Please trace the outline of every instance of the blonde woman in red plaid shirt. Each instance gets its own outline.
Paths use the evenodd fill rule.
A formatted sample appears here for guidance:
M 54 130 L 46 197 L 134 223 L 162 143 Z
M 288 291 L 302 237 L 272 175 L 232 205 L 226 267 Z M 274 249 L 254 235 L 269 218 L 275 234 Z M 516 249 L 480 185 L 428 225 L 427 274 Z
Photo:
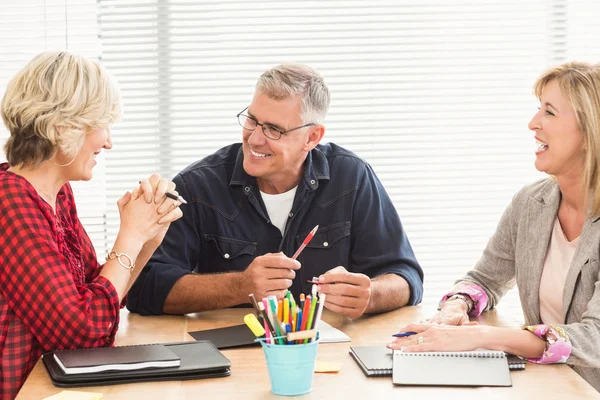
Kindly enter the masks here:
M 151 255 L 162 240 L 171 222 L 181 217 L 180 203 L 165 197 L 166 191 L 174 192 L 174 184 L 155 174 L 143 181 L 132 193 L 128 192 L 117 202 L 121 217 L 120 231 L 105 264 L 99 264 L 92 244 L 78 218 L 69 181 L 90 180 L 97 156 L 103 149 L 112 149 L 109 125 L 120 117 L 120 96 L 115 83 L 99 63 L 65 52 L 47 52 L 37 56 L 15 76 L 8 86 L 2 102 L 2 118 L 11 135 L 4 146 L 8 163 L 0 164 L 0 313 L 0 399 L 13 399 L 42 353 L 54 349 L 67 349 L 109 346 L 113 344 L 119 321 L 119 310 L 126 294 Z

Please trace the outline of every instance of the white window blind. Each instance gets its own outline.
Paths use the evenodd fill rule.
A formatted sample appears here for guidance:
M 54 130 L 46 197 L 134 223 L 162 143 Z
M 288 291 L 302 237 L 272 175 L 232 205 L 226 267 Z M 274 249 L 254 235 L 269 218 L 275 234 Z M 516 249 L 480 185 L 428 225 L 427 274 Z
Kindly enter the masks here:
M 190 163 L 242 138 L 234 115 L 250 103 L 256 78 L 266 69 L 281 62 L 302 62 L 322 72 L 332 91 L 332 104 L 326 123 L 326 140 L 345 146 L 370 162 L 393 199 L 425 274 L 425 304 L 434 304 L 451 284 L 475 264 L 512 196 L 524 185 L 543 176 L 534 170 L 534 140 L 526 126 L 538 103 L 531 93 L 533 81 L 548 65 L 563 61 L 567 55 L 567 1 L 521 0 L 450 1 L 432 0 L 408 1 L 184 1 L 180 0 L 130 1 L 99 0 L 102 60 L 122 84 L 126 117 L 114 130 L 114 150 L 107 155 L 107 189 L 109 205 L 140 179 L 155 171 L 170 177 Z M 109 237 L 114 238 L 118 224 L 116 210 L 109 208 L 108 221 Z M 505 303 L 517 307 L 518 301 L 514 292 Z
M 92 58 L 98 58 L 100 48 L 97 32 L 97 9 L 95 0 L 22 0 L 18 2 L 11 2 L 7 0 L 0 0 L 1 7 L 0 16 L 0 86 L 0 97 L 4 96 L 6 86 L 10 79 L 36 55 L 46 50 L 68 50 Z M 98 166 L 94 170 L 94 177 L 91 182 L 76 182 L 72 184 L 77 202 L 79 216 L 93 241 L 100 258 L 104 255 L 106 247 L 106 201 L 104 181 L 104 162 L 99 158 Z M 2 148 L 9 134 L 3 124 L 0 124 L 0 144 Z M 0 153 L 0 161 L 4 163 L 6 159 L 3 149 Z
M 40 51 L 66 49 L 94 58 L 101 54 L 97 35 L 100 31 L 102 60 L 119 79 L 124 96 L 126 117 L 113 131 L 115 147 L 96 167 L 93 182 L 73 183 L 80 215 L 101 257 L 114 240 L 118 226 L 117 199 L 140 179 L 156 171 L 170 177 L 187 165 L 242 137 L 234 115 L 250 102 L 255 81 L 265 69 L 282 62 L 302 62 L 317 68 L 325 77 L 333 93 L 325 139 L 347 147 L 371 163 L 391 195 L 426 274 L 424 304 L 433 304 L 454 280 L 474 265 L 512 195 L 523 185 L 543 176 L 533 169 L 533 139 L 526 125 L 538 102 L 531 96 L 531 83 L 545 67 L 571 58 L 599 62 L 600 52 L 597 46 L 599 6 L 596 0 L 369 1 L 269 1 L 97 0 L 27 0 L 14 4 L 1 0 L 0 27 L 0 97 L 9 79 Z M 514 293 L 502 303 L 517 306 Z M 0 143 L 4 143 L 8 132 L 0 126 Z
M 600 38 L 600 24 L 598 23 L 600 16 L 600 3 L 596 0 L 576 0 L 574 1 L 568 1 L 567 13 L 569 22 L 566 38 L 568 59 L 584 60 L 592 62 L 600 62 L 600 46 L 597 45 Z
M 433 304 L 453 281 L 474 265 L 513 194 L 523 185 L 541 177 L 533 167 L 533 138 L 526 126 L 538 103 L 531 94 L 532 82 L 545 67 L 573 56 L 588 56 L 596 36 L 583 34 L 585 27 L 596 29 L 597 2 L 557 0 L 409 1 L 240 1 L 98 0 L 103 62 L 120 80 L 125 102 L 125 118 L 113 131 L 115 147 L 106 157 L 106 185 L 108 242 L 112 244 L 118 227 L 118 214 L 113 202 L 140 179 L 156 171 L 170 177 L 187 165 L 242 137 L 234 115 L 250 102 L 256 78 L 266 69 L 281 62 L 303 62 L 320 70 L 332 90 L 332 105 L 327 121 L 326 139 L 347 147 L 371 163 L 391 195 L 426 274 L 425 304 Z

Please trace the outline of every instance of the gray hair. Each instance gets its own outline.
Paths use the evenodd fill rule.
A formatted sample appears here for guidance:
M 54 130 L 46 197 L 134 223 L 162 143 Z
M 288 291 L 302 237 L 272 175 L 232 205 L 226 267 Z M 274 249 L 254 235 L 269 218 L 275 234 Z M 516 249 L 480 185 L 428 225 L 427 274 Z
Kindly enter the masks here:
M 321 124 L 323 123 L 329 107 L 330 101 L 330 93 L 321 75 L 312 68 L 301 64 L 282 64 L 265 71 L 260 77 L 256 86 L 256 90 L 264 93 L 275 100 L 282 100 L 292 96 L 301 95 L 301 102 L 302 118 L 304 123 L 314 123 Z

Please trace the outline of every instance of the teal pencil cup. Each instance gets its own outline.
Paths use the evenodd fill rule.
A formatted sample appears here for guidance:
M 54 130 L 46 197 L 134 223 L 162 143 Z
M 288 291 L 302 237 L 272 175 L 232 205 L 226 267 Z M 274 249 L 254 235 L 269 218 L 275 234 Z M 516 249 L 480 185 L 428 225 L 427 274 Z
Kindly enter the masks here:
M 271 392 L 278 395 L 284 395 L 288 396 L 301 395 L 310 392 L 312 388 L 314 369 L 318 345 L 318 340 L 306 344 L 292 345 L 279 345 L 269 344 L 262 340 L 260 342 L 264 351 L 269 375 L 271 383 Z

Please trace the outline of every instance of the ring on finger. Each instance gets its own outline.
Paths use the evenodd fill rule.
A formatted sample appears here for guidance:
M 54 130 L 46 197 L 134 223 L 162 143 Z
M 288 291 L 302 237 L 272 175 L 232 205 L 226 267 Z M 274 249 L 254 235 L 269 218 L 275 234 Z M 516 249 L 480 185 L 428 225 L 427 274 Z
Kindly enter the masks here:
M 423 344 L 424 342 L 424 338 L 422 336 L 418 336 L 420 337 L 417 337 L 417 343 L 419 344 Z

